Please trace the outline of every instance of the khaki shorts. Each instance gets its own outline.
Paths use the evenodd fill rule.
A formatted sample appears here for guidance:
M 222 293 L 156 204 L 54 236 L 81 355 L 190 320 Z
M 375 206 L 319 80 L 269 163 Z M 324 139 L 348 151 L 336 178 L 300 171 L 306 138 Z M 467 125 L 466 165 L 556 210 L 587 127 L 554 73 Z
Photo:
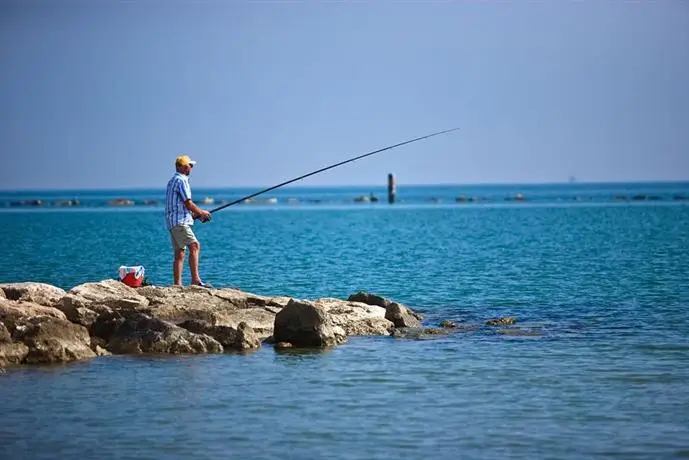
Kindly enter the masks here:
M 193 232 L 190 226 L 184 225 L 178 225 L 173 228 L 170 231 L 172 245 L 175 250 L 182 250 L 193 243 L 199 243 Z

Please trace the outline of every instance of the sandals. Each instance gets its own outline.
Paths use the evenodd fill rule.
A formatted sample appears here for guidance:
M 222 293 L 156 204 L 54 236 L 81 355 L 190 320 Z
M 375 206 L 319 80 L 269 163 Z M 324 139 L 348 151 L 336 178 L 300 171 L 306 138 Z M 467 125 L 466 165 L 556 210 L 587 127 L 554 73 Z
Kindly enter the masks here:
M 202 281 L 198 283 L 192 283 L 192 285 L 202 287 L 209 288 L 213 288 L 213 287 L 210 283 L 206 283 Z

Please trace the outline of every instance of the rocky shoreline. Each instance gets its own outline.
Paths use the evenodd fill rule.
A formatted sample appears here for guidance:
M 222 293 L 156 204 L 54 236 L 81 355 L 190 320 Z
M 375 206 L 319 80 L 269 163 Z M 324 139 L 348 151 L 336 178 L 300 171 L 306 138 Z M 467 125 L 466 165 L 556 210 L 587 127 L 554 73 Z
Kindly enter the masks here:
M 266 344 L 278 348 L 303 347 L 332 347 L 346 342 L 349 336 L 386 336 L 420 338 L 459 331 L 455 323 L 444 320 L 438 328 L 422 326 L 422 316 L 406 306 L 382 297 L 362 292 L 354 293 L 346 299 L 320 298 L 315 300 L 262 296 L 232 288 L 214 289 L 200 287 L 148 286 L 132 288 L 117 280 L 105 280 L 78 285 L 68 291 L 45 283 L 27 282 L 0 284 L 0 369 L 12 365 L 61 363 L 88 359 L 111 354 L 195 354 L 256 349 Z M 485 323 L 490 326 L 503 326 L 514 323 L 513 318 L 498 318 Z

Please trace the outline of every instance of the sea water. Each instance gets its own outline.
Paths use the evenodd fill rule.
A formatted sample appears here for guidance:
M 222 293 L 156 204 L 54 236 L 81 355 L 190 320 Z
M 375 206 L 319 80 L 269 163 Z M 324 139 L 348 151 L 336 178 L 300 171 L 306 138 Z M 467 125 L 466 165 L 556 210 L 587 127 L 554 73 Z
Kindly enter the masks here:
M 274 205 L 237 205 L 218 212 L 211 223 L 194 225 L 201 244 L 201 273 L 206 281 L 264 295 L 283 295 L 301 298 L 344 297 L 361 290 L 386 296 L 424 314 L 427 326 L 445 319 L 482 326 L 475 330 L 424 341 L 382 337 L 351 337 L 346 344 L 324 351 L 276 351 L 267 345 L 253 352 L 198 356 L 113 356 L 61 366 L 12 368 L 0 377 L 0 458 L 136 458 L 377 459 L 400 458 L 670 458 L 689 455 L 689 199 L 689 184 L 578 184 L 526 186 L 406 187 L 399 190 L 397 203 L 388 205 L 383 188 L 287 189 Z M 0 237 L 3 242 L 0 282 L 37 280 L 68 289 L 80 283 L 116 277 L 119 265 L 144 265 L 149 283 L 171 284 L 171 247 L 160 206 L 110 207 L 110 199 L 161 200 L 161 190 L 0 192 L 0 203 L 41 198 L 42 206 L 5 206 L 0 212 Z M 511 336 L 483 326 L 487 318 L 514 316 L 529 335 Z M 195 190 L 196 195 L 231 200 L 253 190 Z M 79 199 L 79 207 L 62 208 L 47 204 L 62 198 Z M 354 198 L 373 194 L 381 199 L 373 203 L 354 202 Z M 481 198 L 471 202 L 455 201 L 457 196 Z

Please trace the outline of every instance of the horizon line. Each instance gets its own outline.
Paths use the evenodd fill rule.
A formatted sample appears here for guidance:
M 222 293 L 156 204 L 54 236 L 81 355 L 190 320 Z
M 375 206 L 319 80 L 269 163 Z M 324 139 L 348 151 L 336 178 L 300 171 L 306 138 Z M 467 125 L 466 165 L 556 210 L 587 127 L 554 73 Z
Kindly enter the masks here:
M 400 184 L 400 182 L 395 183 L 398 190 L 401 186 L 420 187 L 447 186 L 461 187 L 466 186 L 509 186 L 585 185 L 622 184 L 689 183 L 689 179 L 671 179 L 651 180 L 647 179 L 637 180 L 623 180 L 563 181 L 541 181 L 519 182 L 477 182 L 455 183 L 449 182 L 427 183 L 418 183 L 412 182 Z M 89 191 L 164 190 L 166 186 L 127 186 L 123 187 L 77 187 L 69 188 L 65 187 L 43 188 L 20 188 L 0 189 L 0 193 L 25 192 Z M 287 185 L 281 188 L 289 189 L 308 188 L 354 187 L 359 188 L 371 187 L 376 188 L 383 187 L 387 188 L 387 183 L 367 184 L 349 184 L 335 183 L 331 184 L 311 185 L 307 184 L 297 185 Z M 212 189 L 260 189 L 270 187 L 270 185 L 239 185 L 231 186 L 225 185 L 221 186 L 215 185 L 199 185 L 192 188 L 199 190 Z

